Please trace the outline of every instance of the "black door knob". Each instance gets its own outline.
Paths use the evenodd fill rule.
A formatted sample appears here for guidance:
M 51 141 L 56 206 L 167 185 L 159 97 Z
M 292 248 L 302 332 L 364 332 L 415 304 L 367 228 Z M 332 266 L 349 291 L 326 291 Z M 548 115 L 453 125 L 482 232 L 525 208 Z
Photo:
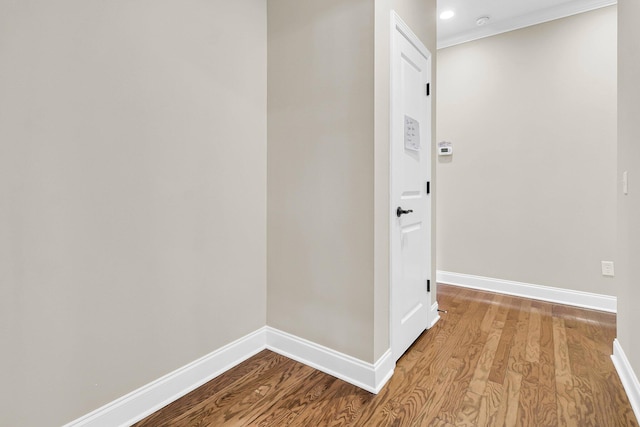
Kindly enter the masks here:
M 414 211 L 410 209 L 408 210 L 404 210 L 400 207 L 398 207 L 396 211 L 397 217 L 401 217 L 401 215 L 411 213 Z

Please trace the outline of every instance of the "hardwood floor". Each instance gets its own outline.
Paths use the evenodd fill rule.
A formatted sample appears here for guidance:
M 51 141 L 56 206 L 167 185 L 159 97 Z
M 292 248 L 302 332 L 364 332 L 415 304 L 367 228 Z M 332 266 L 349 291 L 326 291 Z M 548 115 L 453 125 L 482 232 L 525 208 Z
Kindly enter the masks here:
M 377 396 L 316 370 L 266 350 L 143 420 L 137 426 L 482 426 L 639 426 L 610 359 L 615 331 L 615 315 L 449 286 L 439 285 L 438 296 L 440 307 L 448 311 L 434 328 L 424 333 L 398 362 L 394 376 Z

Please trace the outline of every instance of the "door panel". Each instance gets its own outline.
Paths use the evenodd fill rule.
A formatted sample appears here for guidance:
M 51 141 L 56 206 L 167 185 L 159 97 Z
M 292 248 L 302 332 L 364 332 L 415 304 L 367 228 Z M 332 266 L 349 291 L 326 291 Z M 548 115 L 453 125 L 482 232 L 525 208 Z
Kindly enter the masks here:
M 431 200 L 426 191 L 426 184 L 431 178 L 431 101 L 426 92 L 426 85 L 430 79 L 431 60 L 428 50 L 416 40 L 411 40 L 412 32 L 394 21 L 392 46 L 391 117 L 391 322 L 391 343 L 394 359 L 398 359 L 429 324 L 430 298 L 427 292 L 427 281 L 430 277 Z M 409 212 L 398 217 L 396 211 L 399 207 Z

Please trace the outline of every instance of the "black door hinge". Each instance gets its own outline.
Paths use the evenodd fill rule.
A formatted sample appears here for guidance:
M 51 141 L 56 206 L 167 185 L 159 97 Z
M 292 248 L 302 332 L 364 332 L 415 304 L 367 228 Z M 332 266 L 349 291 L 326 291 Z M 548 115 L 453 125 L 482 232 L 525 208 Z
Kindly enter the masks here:
M 429 294 L 430 290 L 430 280 L 427 280 L 427 291 Z
M 426 96 L 430 96 L 430 83 L 427 83 L 426 86 Z
M 430 194 L 430 181 L 427 181 L 426 184 L 426 194 Z

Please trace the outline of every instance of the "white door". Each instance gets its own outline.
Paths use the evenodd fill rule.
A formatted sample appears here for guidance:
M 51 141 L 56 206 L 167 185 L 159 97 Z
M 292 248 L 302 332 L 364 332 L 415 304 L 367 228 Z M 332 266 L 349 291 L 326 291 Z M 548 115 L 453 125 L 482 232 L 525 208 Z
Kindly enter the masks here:
M 391 154 L 391 229 L 390 233 L 391 271 L 391 344 L 393 355 L 396 361 L 428 326 L 431 302 L 427 288 L 431 273 L 430 241 L 431 237 L 431 197 L 428 189 L 431 173 L 431 98 L 430 94 L 431 54 L 405 24 L 394 14 L 392 22 L 391 71 Z

